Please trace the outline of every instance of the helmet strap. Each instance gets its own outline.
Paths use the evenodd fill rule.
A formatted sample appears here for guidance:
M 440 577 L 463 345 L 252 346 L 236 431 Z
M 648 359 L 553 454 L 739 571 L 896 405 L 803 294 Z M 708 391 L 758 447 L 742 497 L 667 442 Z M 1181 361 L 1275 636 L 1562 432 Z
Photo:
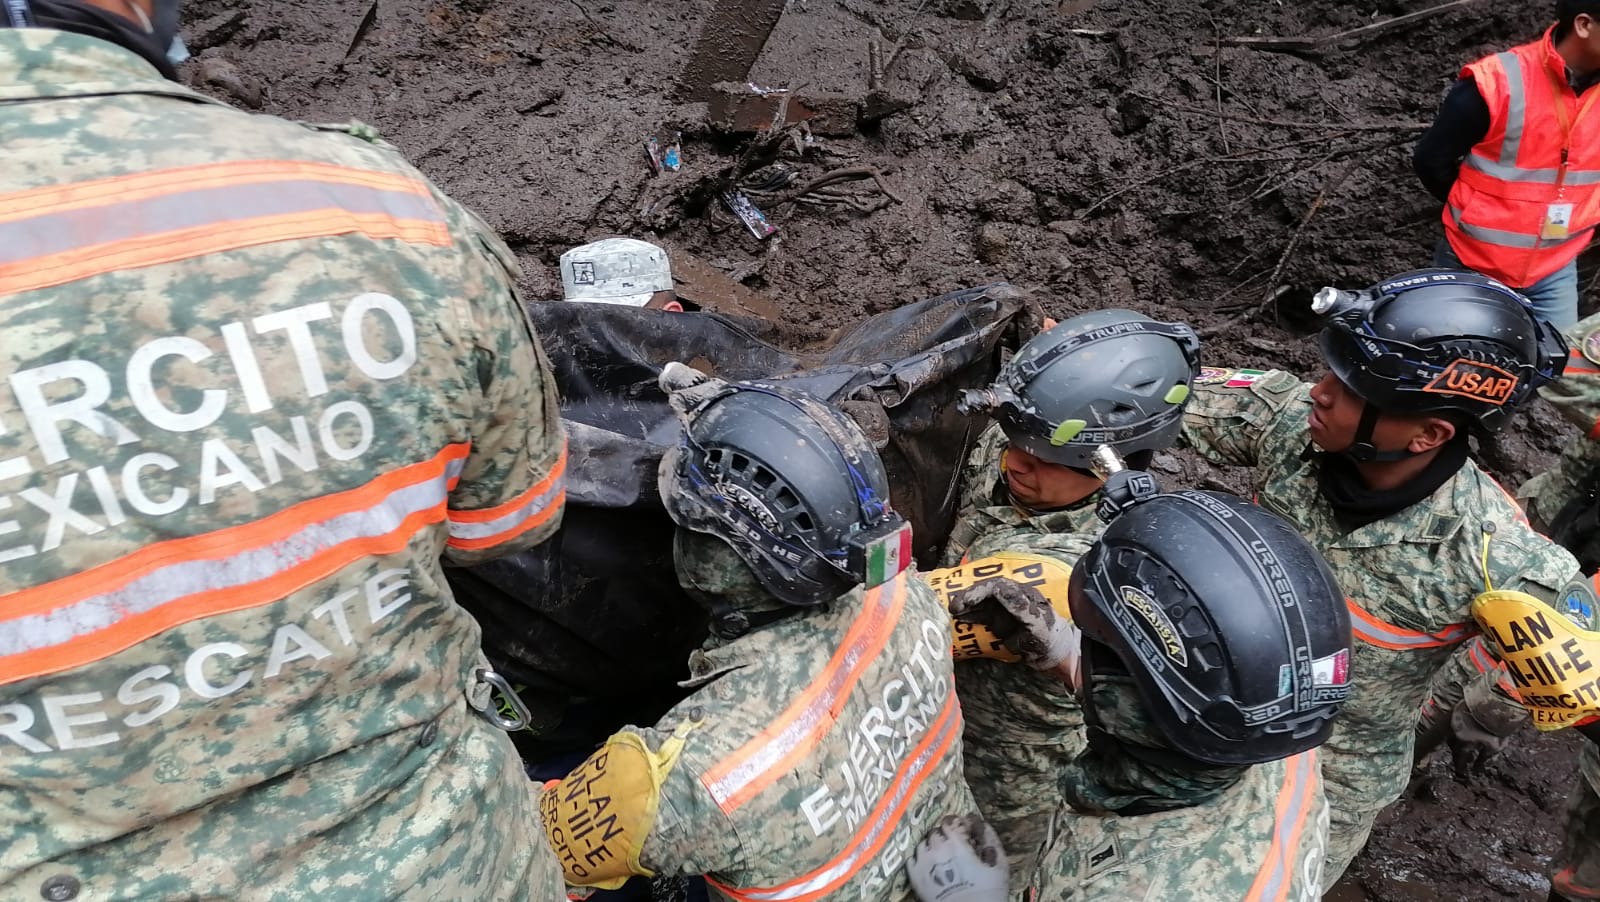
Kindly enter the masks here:
M 793 615 L 800 608 L 786 605 L 782 609 L 766 611 L 752 611 L 741 609 L 723 602 L 718 602 L 710 608 L 710 628 L 712 633 L 721 639 L 731 641 Z
M 3 5 L 9 26 L 13 28 L 27 28 L 36 27 L 32 12 L 31 5 L 28 0 L 0 0 L 0 5 Z
M 1390 451 L 1379 451 L 1372 443 L 1374 430 L 1381 413 L 1373 404 L 1364 401 L 1362 413 L 1354 438 L 1350 446 L 1341 453 L 1357 463 L 1382 462 L 1393 462 L 1407 459 L 1416 456 L 1416 452 L 1406 450 Z

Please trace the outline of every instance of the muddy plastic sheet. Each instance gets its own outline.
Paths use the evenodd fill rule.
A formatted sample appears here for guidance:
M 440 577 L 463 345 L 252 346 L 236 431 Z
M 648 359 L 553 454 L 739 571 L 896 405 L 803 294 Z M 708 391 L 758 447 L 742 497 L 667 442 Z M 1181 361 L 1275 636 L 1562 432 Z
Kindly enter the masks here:
M 533 306 L 533 320 L 556 373 L 569 440 L 568 504 L 562 530 L 544 546 L 478 567 L 448 571 L 457 597 L 481 622 L 489 660 L 522 691 L 535 717 L 534 734 L 517 737 L 526 755 L 545 756 L 588 746 L 625 723 L 651 723 L 683 694 L 686 656 L 705 637 L 706 617 L 677 587 L 671 560 L 672 525 L 656 496 L 656 468 L 663 449 L 677 440 L 678 424 L 655 380 L 663 365 L 677 359 L 726 379 L 760 378 L 795 385 L 847 408 L 881 443 L 895 507 L 914 524 L 914 551 L 929 565 L 952 525 L 960 466 L 983 425 L 954 411 L 958 391 L 992 382 L 1004 348 L 1013 348 L 1037 329 L 1037 316 L 1008 285 L 970 289 L 923 301 L 868 319 L 820 348 L 790 351 L 767 341 L 767 324 L 713 314 L 675 314 L 608 305 L 548 303 Z

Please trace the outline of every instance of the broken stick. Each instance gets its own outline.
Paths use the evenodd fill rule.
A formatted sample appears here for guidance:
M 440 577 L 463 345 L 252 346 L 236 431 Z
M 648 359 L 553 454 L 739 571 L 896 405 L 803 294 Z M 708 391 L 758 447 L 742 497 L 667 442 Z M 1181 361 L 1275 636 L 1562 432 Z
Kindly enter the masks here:
M 1456 8 L 1467 6 L 1480 0 L 1452 0 L 1443 4 L 1399 16 L 1380 22 L 1319 37 L 1292 37 L 1246 36 L 1228 38 L 1226 43 L 1236 46 L 1243 46 L 1261 50 L 1290 52 L 1318 50 L 1329 45 L 1343 43 L 1350 40 L 1364 40 L 1406 24 L 1411 24 Z

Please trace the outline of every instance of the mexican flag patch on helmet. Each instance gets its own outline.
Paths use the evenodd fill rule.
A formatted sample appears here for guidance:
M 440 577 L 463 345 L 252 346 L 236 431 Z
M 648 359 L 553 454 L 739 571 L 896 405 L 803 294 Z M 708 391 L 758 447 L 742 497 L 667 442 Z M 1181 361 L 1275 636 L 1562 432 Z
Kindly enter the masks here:
M 912 560 L 911 529 L 910 524 L 897 518 L 893 522 L 866 532 L 852 542 L 850 550 L 852 570 L 861 576 L 863 584 L 869 588 L 885 583 L 897 576 L 909 566 Z

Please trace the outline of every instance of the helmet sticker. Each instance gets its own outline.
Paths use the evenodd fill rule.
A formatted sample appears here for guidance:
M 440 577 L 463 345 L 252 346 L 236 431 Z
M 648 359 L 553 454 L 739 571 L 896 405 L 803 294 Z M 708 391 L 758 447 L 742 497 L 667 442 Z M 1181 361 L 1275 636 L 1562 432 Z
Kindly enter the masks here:
M 587 261 L 572 263 L 573 283 L 583 285 L 596 283 L 595 263 Z
M 1251 369 L 1233 369 L 1210 367 L 1203 367 L 1199 375 L 1194 381 L 1193 385 L 1220 385 L 1230 388 L 1248 387 L 1266 375 L 1266 371 Z
M 1427 393 L 1459 396 L 1501 407 L 1510 400 L 1519 382 L 1518 378 L 1506 370 L 1483 362 L 1462 358 L 1458 358 L 1452 362 L 1422 390 Z
M 1120 589 L 1123 605 L 1149 625 L 1155 638 L 1162 647 L 1167 657 L 1181 667 L 1188 667 L 1187 650 L 1174 625 L 1164 612 L 1149 595 L 1136 587 L 1123 585 Z
M 778 519 L 765 504 L 752 493 L 741 486 L 720 480 L 716 484 L 716 488 L 734 504 L 752 517 L 769 532 L 777 533 L 779 524 Z
M 1349 682 L 1349 651 L 1345 649 L 1326 657 L 1314 660 L 1312 666 L 1315 685 L 1319 687 L 1344 686 Z

